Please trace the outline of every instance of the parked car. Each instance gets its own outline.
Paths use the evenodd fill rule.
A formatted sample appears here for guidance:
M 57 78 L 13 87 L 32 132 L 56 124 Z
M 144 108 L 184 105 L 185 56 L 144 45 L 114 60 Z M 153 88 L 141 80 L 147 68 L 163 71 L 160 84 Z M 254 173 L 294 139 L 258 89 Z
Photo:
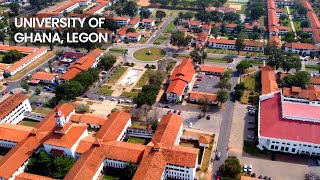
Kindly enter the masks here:
M 131 100 L 127 100 L 129 99 L 125 100 L 126 103 L 131 103 Z
M 172 106 L 166 105 L 165 104 L 164 108 L 170 108 Z
M 260 179 L 263 179 L 262 175 L 261 175 L 257 177 Z
M 199 81 L 202 81 L 202 78 L 198 78 L 195 80 Z
M 250 139 L 254 139 L 254 137 L 250 135 L 247 135 L 247 138 Z
M 192 87 L 195 88 L 199 88 L 199 85 L 196 84 Z
M 255 177 L 254 178 L 257 176 L 255 175 L 257 174 L 253 173 L 252 172 L 251 177 Z
M 180 109 L 178 112 L 178 115 L 181 115 L 182 111 Z
M 250 110 L 255 110 L 257 109 L 253 106 L 248 106 L 247 109 Z
M 188 126 L 190 128 L 192 128 L 193 124 L 191 121 Z
M 175 109 L 174 108 L 173 113 L 177 113 L 177 110 Z
M 252 172 L 252 166 L 251 163 L 248 167 L 248 172 Z
M 248 113 L 249 115 L 254 116 L 255 115 L 255 111 L 253 110 L 249 110 Z
M 249 127 L 248 130 L 254 130 L 256 128 L 253 127 Z
M 4 82 L 3 85 L 7 86 L 9 83 L 8 82 Z
M 220 180 L 221 179 L 219 175 L 218 177 L 217 175 L 216 180 Z
M 112 98 L 111 101 L 116 101 L 116 99 L 114 98 Z
M 243 172 L 247 172 L 248 170 L 248 166 L 245 164 L 243 168 Z
M 121 99 L 118 100 L 119 103 L 123 103 L 125 101 Z
M 216 155 L 216 160 L 220 160 L 221 156 L 221 152 L 218 152 Z
M 2 95 L 4 95 L 8 94 L 8 91 L 4 91 L 3 90 Z
M 210 115 L 207 115 L 206 119 L 209 120 L 210 120 Z
M 264 176 L 263 179 L 268 180 L 270 178 L 268 176 Z

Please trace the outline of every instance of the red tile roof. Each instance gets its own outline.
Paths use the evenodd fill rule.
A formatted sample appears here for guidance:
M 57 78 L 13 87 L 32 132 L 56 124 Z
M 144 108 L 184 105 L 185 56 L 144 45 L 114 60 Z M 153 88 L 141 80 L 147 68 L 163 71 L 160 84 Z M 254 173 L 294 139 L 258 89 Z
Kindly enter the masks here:
M 117 33 L 116 34 L 120 36 L 121 36 L 125 35 L 128 28 L 129 27 L 125 26 L 121 28 L 117 31 Z
M 279 90 L 276 80 L 275 75 L 275 70 L 271 67 L 270 66 L 266 66 L 261 68 L 261 78 L 262 90 L 262 94 L 268 94 Z
M 211 140 L 211 137 L 203 135 L 200 135 L 198 141 L 199 143 L 206 144 L 210 144 Z
M 106 143 L 105 143 L 102 145 L 105 151 L 105 157 L 109 159 L 115 159 L 126 162 L 138 163 L 141 161 L 143 153 L 146 147 L 144 145 L 138 144 L 134 144 L 126 142 L 115 141 L 111 141 Z
M 190 94 L 189 99 L 197 100 L 200 101 L 198 100 L 203 100 L 205 99 L 209 101 L 210 102 L 217 102 L 217 94 L 206 93 L 202 92 L 198 92 L 192 91 Z
M 75 76 L 81 72 L 81 70 L 76 68 L 72 68 L 70 69 L 65 73 L 60 76 L 60 79 L 67 80 L 65 81 L 73 79 Z
M 214 39 L 212 38 L 208 40 L 209 43 L 222 44 L 227 44 L 234 45 L 235 44 L 235 40 L 221 39 Z
M 0 70 L 4 71 L 5 70 L 9 67 L 10 67 L 10 64 L 8 64 L 0 63 Z
M 174 145 L 174 143 L 178 134 L 179 130 L 182 125 L 183 121 L 183 119 L 181 116 L 174 114 L 170 113 L 172 114 L 163 115 L 161 120 L 155 133 L 151 141 L 153 143 L 160 143 L 166 145 Z
M 32 79 L 39 80 L 51 81 L 54 80 L 57 75 L 57 74 L 48 73 L 44 72 L 36 72 L 36 73 L 32 75 Z
M 116 21 L 127 21 L 131 18 L 125 16 L 119 17 L 121 16 L 114 16 L 110 18 Z
M 200 26 L 201 24 L 201 22 L 199 21 L 192 21 L 188 22 L 188 25 L 193 26 Z
M 320 85 L 320 77 L 310 77 L 310 83 L 313 84 Z
M 93 14 L 99 10 L 106 7 L 108 3 L 108 1 L 104 2 L 105 1 L 101 1 L 97 2 L 100 3 L 86 12 L 85 13 L 85 14 L 89 14 L 89 15 Z
M 23 172 L 19 174 L 13 179 L 18 180 L 54 180 L 54 179 L 44 176 L 32 174 L 30 173 Z
M 92 136 L 88 136 L 84 138 L 79 142 L 79 143 L 77 147 L 75 152 L 82 154 L 83 153 L 89 149 L 90 149 L 94 142 L 95 142 L 96 138 Z
M 311 106 L 308 104 L 300 103 L 296 103 L 285 101 L 283 101 L 282 105 L 282 109 L 283 115 L 288 117 L 289 116 L 293 118 L 302 118 L 311 119 L 316 121 L 320 119 L 320 106 Z
M 135 17 L 136 18 L 131 19 L 128 24 L 131 25 L 137 25 L 135 24 L 139 23 L 139 18 Z
M 290 88 L 284 87 L 282 89 L 283 96 L 290 97 L 292 97 L 304 99 L 308 99 L 312 101 L 316 101 L 320 100 L 320 88 L 318 88 L 315 86 L 310 86 L 306 88 L 308 89 L 302 89 L 298 90 L 294 87 Z
M 72 122 L 79 123 L 81 122 L 82 123 L 98 125 L 102 126 L 103 125 L 106 123 L 107 119 L 108 118 L 97 115 L 88 113 L 86 114 L 74 114 L 70 117 L 70 121 Z
M 175 80 L 180 79 L 189 83 L 191 82 L 195 73 L 193 62 L 194 61 L 190 58 L 184 58 L 181 63 L 176 67 L 175 68 L 171 76 L 170 77 L 170 81 L 171 81 Z
M 4 45 L 0 45 L 0 51 L 6 51 L 15 50 L 23 53 L 27 53 L 29 54 L 37 50 L 37 48 L 30 47 L 20 46 L 14 46 Z
M 141 35 L 138 33 L 130 32 L 125 35 L 128 37 L 139 37 Z
M 226 68 L 225 67 L 217 66 L 207 65 L 203 64 L 202 66 L 201 64 L 201 67 L 200 71 L 205 72 L 211 72 L 222 73 L 222 74 L 224 73 Z
M 123 111 L 119 111 L 121 112 L 115 112 L 111 113 L 106 122 L 101 128 L 95 136 L 96 139 L 102 139 L 104 143 L 105 142 L 112 141 L 116 141 L 125 126 L 131 118 L 131 116 L 130 114 Z
M 0 115 L 0 119 L 2 119 L 8 115 L 11 112 L 20 104 L 25 100 L 28 99 L 28 95 L 27 97 L 26 95 L 21 93 L 17 93 L 17 94 L 10 95 L 10 96 L 0 103 L 0 110 L 1 108 Z
M 53 12 L 57 12 L 62 13 L 63 12 L 68 8 L 80 2 L 78 0 L 74 0 L 72 1 L 67 3 L 53 10 Z
M 197 41 L 206 42 L 208 38 L 208 33 L 204 32 L 202 32 L 198 34 L 196 40 Z
M 260 136 L 265 137 L 269 137 L 273 138 L 289 140 L 301 142 L 305 142 L 309 143 L 320 144 L 320 123 L 317 123 L 297 120 L 293 120 L 282 118 L 281 107 L 281 93 L 275 93 L 274 97 L 264 100 L 260 102 Z
M 30 133 L 34 128 L 32 127 L 20 125 L 6 123 L 2 123 L 1 125 L 0 123 L 0 139 L 3 140 L 14 142 L 18 142 L 17 143 L 27 138 Z
M 316 50 L 320 49 L 315 45 L 306 43 L 293 42 L 291 43 L 287 43 L 285 46 L 289 48 L 296 49 L 306 49 L 312 50 Z
M 142 22 L 145 22 L 143 23 L 147 22 L 151 23 L 155 21 L 154 19 L 142 19 Z
M 166 91 L 166 93 L 174 93 L 180 95 L 182 95 L 187 84 L 185 81 L 178 79 L 179 80 L 174 80 L 171 82 L 170 83 Z
M 277 36 L 270 36 L 270 40 L 269 38 L 270 42 L 271 43 L 275 43 L 277 47 L 281 47 L 281 41 L 279 37 Z

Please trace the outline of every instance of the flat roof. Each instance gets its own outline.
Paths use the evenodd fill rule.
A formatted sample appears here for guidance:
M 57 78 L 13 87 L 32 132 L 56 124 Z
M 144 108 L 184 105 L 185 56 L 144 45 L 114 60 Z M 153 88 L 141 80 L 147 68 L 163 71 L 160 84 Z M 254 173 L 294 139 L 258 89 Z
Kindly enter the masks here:
M 320 106 L 316 106 L 302 103 L 295 103 L 293 102 L 283 101 L 282 106 L 283 116 L 288 118 L 288 116 L 291 117 L 299 119 L 304 118 L 302 119 L 307 119 L 311 120 L 318 121 L 320 122 Z

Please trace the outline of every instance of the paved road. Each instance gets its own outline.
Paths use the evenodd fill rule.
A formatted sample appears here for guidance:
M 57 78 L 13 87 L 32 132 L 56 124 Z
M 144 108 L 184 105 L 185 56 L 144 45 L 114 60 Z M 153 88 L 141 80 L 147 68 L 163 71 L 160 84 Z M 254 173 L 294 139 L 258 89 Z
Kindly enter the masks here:
M 165 19 L 165 20 L 161 26 L 154 34 L 147 42 L 146 44 L 153 44 L 156 39 L 160 36 L 163 31 L 168 25 L 175 17 L 173 16 L 171 16 Z

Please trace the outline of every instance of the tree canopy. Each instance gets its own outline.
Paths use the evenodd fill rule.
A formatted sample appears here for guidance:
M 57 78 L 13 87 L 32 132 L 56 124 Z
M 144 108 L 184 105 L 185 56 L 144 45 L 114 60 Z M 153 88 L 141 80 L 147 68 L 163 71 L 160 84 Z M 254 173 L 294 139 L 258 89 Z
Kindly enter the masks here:
M 100 63 L 99 61 L 98 65 L 101 69 L 108 70 L 113 67 L 114 63 L 115 63 L 117 58 L 114 56 L 110 54 L 104 54 L 104 55 L 100 57 Z
M 204 50 L 203 48 L 194 48 L 194 50 L 189 53 L 191 54 L 189 54 L 193 60 L 195 62 L 199 64 L 203 64 L 205 59 L 207 58 L 207 54 Z
M 72 81 L 68 81 L 65 83 L 59 84 L 56 88 L 56 98 L 59 100 L 71 100 L 78 96 L 80 94 L 84 91 L 84 88 L 79 82 L 75 81 L 70 80 Z
M 225 103 L 228 99 L 228 92 L 226 90 L 222 89 L 221 89 L 217 91 L 217 98 L 218 102 L 223 103 Z
M 251 64 L 249 60 L 243 60 L 239 62 L 236 67 L 237 71 L 241 72 L 239 73 L 244 73 L 248 68 L 249 70 L 249 68 Z
M 235 156 L 229 156 L 221 166 L 220 165 L 220 170 L 222 174 L 222 176 L 232 178 L 236 178 L 239 173 L 241 173 L 241 169 L 242 169 L 239 159 Z
M 141 7 L 140 10 L 139 14 L 140 16 L 140 20 L 144 19 L 145 18 L 149 18 L 151 14 L 151 12 L 148 8 L 144 7 Z
M 6 53 L 2 60 L 3 63 L 11 64 L 21 59 L 21 57 L 22 59 L 24 55 L 20 52 L 19 52 L 16 50 L 10 50 L 10 51 Z
M 308 72 L 304 71 L 301 71 L 297 72 L 293 75 L 289 75 L 284 77 L 281 81 L 281 85 L 284 87 L 290 87 L 295 86 L 303 88 L 306 88 L 310 83 L 310 74 Z

